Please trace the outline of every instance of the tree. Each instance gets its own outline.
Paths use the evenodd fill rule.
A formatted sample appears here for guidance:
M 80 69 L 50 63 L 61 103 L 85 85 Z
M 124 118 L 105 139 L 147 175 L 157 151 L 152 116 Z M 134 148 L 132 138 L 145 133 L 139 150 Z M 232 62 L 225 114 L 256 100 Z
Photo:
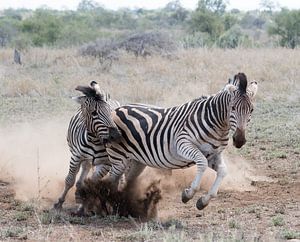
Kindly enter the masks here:
M 209 11 L 214 13 L 217 14 L 221 15 L 225 13 L 226 7 L 226 2 L 225 2 L 222 0 L 199 0 L 198 3 L 197 11 Z
M 228 30 L 238 22 L 237 18 L 231 14 L 226 14 L 224 17 L 223 23 L 224 21 L 224 28 L 226 32 Z
M 274 22 L 275 24 L 268 29 L 268 34 L 273 35 L 279 36 L 279 42 L 281 46 L 290 48 L 294 48 L 298 45 L 300 45 L 300 10 L 294 10 L 282 9 L 279 13 L 275 15 Z
M 42 9 L 38 9 L 40 10 L 36 10 L 35 14 L 31 17 L 24 20 L 21 25 L 21 29 L 23 33 L 28 35 L 31 39 L 33 44 L 37 46 L 41 46 L 45 44 L 48 45 L 53 45 L 57 40 L 60 36 L 62 28 L 62 23 L 59 18 L 52 13 L 48 10 Z
M 249 40 L 248 36 L 244 34 L 241 28 L 237 25 L 234 26 L 221 35 L 217 43 L 219 47 L 224 48 L 236 48 L 240 46 Z
M 208 33 L 214 42 L 220 35 L 221 35 L 224 29 L 223 19 L 222 18 L 226 8 L 226 4 L 221 0 L 199 0 L 197 9 L 192 13 L 190 24 L 190 28 L 193 33 L 197 32 L 201 32 Z
M 180 1 L 181 0 L 175 0 L 168 3 L 167 4 L 163 10 L 168 15 L 167 20 L 168 21 L 170 25 L 174 25 L 179 24 L 184 22 L 188 15 L 188 10 L 184 9 L 181 4 Z
M 207 33 L 214 39 L 220 35 L 222 31 L 223 28 L 221 19 L 207 11 L 204 12 L 200 11 L 196 11 L 192 16 L 190 27 L 193 33 L 194 32 L 205 32 Z
M 261 0 L 260 5 L 261 8 L 266 11 L 270 13 L 272 13 L 275 8 L 276 8 L 278 4 L 270 0 Z
M 80 11 L 91 11 L 96 9 L 100 7 L 100 5 L 96 2 L 92 0 L 82 0 L 78 5 L 77 10 Z

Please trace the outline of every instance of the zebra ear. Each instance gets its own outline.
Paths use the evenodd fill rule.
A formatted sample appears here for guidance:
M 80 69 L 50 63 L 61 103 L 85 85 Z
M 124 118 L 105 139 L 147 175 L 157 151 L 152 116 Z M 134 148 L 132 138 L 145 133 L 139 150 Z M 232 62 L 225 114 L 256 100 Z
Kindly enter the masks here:
M 248 86 L 247 91 L 248 96 L 252 98 L 254 98 L 257 92 L 258 86 L 256 81 L 252 81 Z
M 243 94 L 246 93 L 247 87 L 247 76 L 243 73 L 239 73 L 238 72 L 237 77 L 239 81 L 238 87 L 240 92 Z
M 104 100 L 104 91 L 101 90 L 99 85 L 96 81 L 92 81 L 90 84 L 91 87 L 95 90 L 96 94 L 100 100 Z
M 238 88 L 236 86 L 231 84 L 227 84 L 224 88 L 224 90 L 230 93 L 231 94 Z
M 78 97 L 72 97 L 73 100 L 81 105 L 81 103 L 82 105 L 85 100 L 86 100 L 86 96 L 80 96 Z

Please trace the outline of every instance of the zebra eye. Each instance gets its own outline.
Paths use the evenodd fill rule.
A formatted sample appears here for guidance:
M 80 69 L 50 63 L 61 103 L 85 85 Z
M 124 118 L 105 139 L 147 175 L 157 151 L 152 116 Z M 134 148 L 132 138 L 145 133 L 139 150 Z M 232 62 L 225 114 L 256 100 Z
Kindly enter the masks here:
M 233 105 L 232 110 L 233 111 L 235 111 L 235 107 Z
M 93 111 L 91 114 L 94 116 L 97 116 L 97 111 Z
M 254 112 L 253 111 L 253 108 L 251 108 L 250 113 Z

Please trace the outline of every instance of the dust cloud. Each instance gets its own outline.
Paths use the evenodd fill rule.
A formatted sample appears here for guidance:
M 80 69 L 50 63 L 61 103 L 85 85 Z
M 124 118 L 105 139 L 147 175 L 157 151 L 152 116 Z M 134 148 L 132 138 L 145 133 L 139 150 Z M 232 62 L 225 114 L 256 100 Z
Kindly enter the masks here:
M 39 120 L 31 123 L 13 124 L 4 128 L 0 129 L 0 136 L 2 137 L 0 141 L 0 179 L 4 179 L 13 185 L 16 193 L 16 198 L 23 200 L 34 199 L 35 198 L 52 201 L 57 198 L 63 188 L 63 182 L 68 170 L 69 161 L 70 157 L 66 141 L 66 136 L 68 123 L 68 119 L 58 118 L 51 120 Z
M 222 190 L 249 191 L 253 190 L 255 188 L 251 184 L 251 180 L 259 179 L 259 177 L 254 176 L 254 172 L 250 165 L 241 157 L 237 157 L 233 155 L 229 155 L 225 150 L 223 157 L 227 165 L 228 169 L 228 173 L 222 182 L 220 188 Z M 156 169 L 148 168 L 146 169 L 147 171 L 143 173 L 146 180 L 146 176 L 161 180 L 162 190 L 166 193 L 172 193 L 175 191 L 181 191 L 185 188 L 189 187 L 194 178 L 196 174 L 196 166 L 195 166 L 185 169 L 172 170 L 172 175 L 167 172 L 163 172 Z M 213 183 L 216 177 L 216 172 L 209 168 L 205 172 L 202 178 L 200 188 L 202 190 L 208 191 Z
M 66 141 L 66 134 L 69 121 L 69 117 L 64 118 L 55 118 L 51 120 L 38 120 L 32 123 L 14 124 L 5 128 L 0 129 L 0 136 L 3 137 L 0 141 L 0 180 L 4 179 L 14 185 L 17 199 L 26 200 L 34 198 L 39 198 L 50 203 L 56 200 L 62 191 L 64 184 L 64 179 L 68 171 L 69 162 L 70 156 Z M 189 186 L 193 179 L 196 173 L 196 166 L 187 169 L 177 170 L 173 170 L 171 175 L 169 171 L 146 168 L 145 172 L 140 176 L 139 180 L 148 182 L 150 181 L 159 180 L 162 191 L 162 195 L 179 191 L 178 196 L 180 196 L 182 189 Z M 222 190 L 227 190 L 248 191 L 254 189 L 250 184 L 254 177 L 255 172 L 253 171 L 248 163 L 236 154 L 232 155 L 225 152 L 224 158 L 228 166 L 228 174 L 225 178 L 220 188 Z M 207 191 L 214 181 L 216 175 L 214 171 L 207 169 L 201 183 L 201 188 Z M 71 191 L 66 198 L 74 202 L 74 196 Z

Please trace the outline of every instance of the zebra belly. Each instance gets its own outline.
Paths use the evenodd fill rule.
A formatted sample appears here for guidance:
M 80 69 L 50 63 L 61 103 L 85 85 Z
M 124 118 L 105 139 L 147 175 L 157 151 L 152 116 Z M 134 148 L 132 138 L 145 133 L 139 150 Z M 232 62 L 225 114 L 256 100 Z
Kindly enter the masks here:
M 167 142 L 164 142 L 164 145 L 158 148 L 155 152 L 151 152 L 151 149 L 143 148 L 148 151 L 146 152 L 131 152 L 128 154 L 128 158 L 131 159 L 135 160 L 148 166 L 155 168 L 174 169 L 178 169 L 187 168 L 192 166 L 196 163 L 190 160 L 186 160 L 177 155 L 172 148 L 170 148 Z
M 207 143 L 203 143 L 205 144 L 197 145 L 197 146 L 203 155 L 208 159 L 209 159 L 222 152 L 225 148 L 225 146 L 218 146 L 218 148 L 213 148 L 212 145 L 211 145 Z

